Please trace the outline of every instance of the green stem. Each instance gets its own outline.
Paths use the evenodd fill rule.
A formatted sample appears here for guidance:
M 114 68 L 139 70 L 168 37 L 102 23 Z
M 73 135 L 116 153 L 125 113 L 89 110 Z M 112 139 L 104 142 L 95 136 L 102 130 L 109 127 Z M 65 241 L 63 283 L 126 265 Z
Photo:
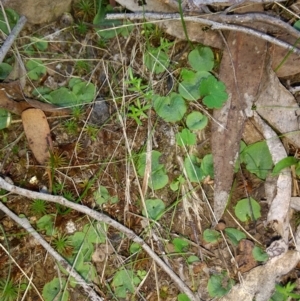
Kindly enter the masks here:
M 297 45 L 300 41 L 300 39 L 299 37 L 293 45 L 293 48 L 288 51 L 288 52 L 283 59 L 279 64 L 274 70 L 276 73 L 279 70 L 286 61 L 291 54 L 291 52 L 292 54 Z
M 179 12 L 183 28 L 184 33 L 188 43 L 190 46 L 192 50 L 194 48 L 192 43 L 189 38 L 187 30 L 186 25 L 183 14 L 182 5 L 182 1 L 180 0 L 178 0 L 179 8 Z

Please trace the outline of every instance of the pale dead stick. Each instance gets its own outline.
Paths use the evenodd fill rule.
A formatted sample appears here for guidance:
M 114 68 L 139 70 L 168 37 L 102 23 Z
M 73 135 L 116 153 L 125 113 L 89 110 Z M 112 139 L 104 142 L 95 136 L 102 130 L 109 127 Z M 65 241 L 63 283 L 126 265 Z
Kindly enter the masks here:
M 0 63 L 2 63 L 7 53 L 11 47 L 14 41 L 24 26 L 27 20 L 25 16 L 22 16 L 18 21 L 18 22 L 9 35 L 2 46 L 0 50 Z
M 31 235 L 56 259 L 67 271 L 77 282 L 84 290 L 88 296 L 92 301 L 104 301 L 97 294 L 90 285 L 86 283 L 86 282 L 68 262 L 48 244 L 34 229 L 26 218 L 20 218 L 10 210 L 0 201 L 0 209 L 8 216 L 21 226 Z M 0 179 L 5 181 L 2 178 Z
M 200 301 L 201 299 L 193 293 L 190 289 L 175 273 L 141 238 L 128 228 L 104 214 L 96 211 L 86 206 L 71 202 L 64 198 L 65 197 L 51 195 L 32 191 L 18 187 L 9 183 L 0 176 L 0 188 L 19 195 L 32 199 L 38 199 L 59 204 L 85 214 L 100 222 L 103 222 L 109 225 L 123 233 L 131 240 L 139 244 L 158 265 L 163 270 L 167 273 L 180 290 L 188 296 L 191 301 Z M 50 254 L 63 265 L 66 270 L 70 273 L 75 271 L 69 266 L 64 264 L 67 262 L 52 248 L 51 248 L 47 242 L 42 239 L 39 235 L 32 227 L 26 218 L 20 218 L 12 212 L 0 201 L 0 209 L 4 212 L 16 222 L 24 228 L 37 239 Z M 80 274 L 77 282 L 86 289 L 90 289 L 89 294 L 94 292 L 87 284 L 82 282 Z M 103 300 L 96 295 L 97 299 L 90 299 L 93 300 Z M 50 248 L 55 252 L 50 253 Z M 77 278 L 72 275 L 75 279 Z
M 300 49 L 296 48 L 288 43 L 275 38 L 257 30 L 251 28 L 230 24 L 225 24 L 218 22 L 195 16 L 184 16 L 184 20 L 202 24 L 210 26 L 210 30 L 228 30 L 241 32 L 260 38 L 269 42 L 275 45 L 282 47 L 291 51 L 299 55 L 300 55 Z M 159 22 L 175 20 L 180 20 L 180 14 L 175 13 L 175 14 L 146 13 L 131 13 L 129 14 L 124 13 L 120 14 L 108 14 L 106 17 L 107 20 L 123 19 L 136 20 L 141 20 L 145 19 L 154 20 L 158 20 L 155 22 Z M 293 35 L 296 33 L 292 30 Z

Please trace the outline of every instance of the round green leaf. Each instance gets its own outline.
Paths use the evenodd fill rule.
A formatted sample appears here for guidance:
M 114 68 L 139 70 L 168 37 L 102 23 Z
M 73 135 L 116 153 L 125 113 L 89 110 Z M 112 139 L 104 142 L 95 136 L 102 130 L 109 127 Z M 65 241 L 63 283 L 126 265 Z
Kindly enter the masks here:
M 299 20 L 295 22 L 293 26 L 293 27 L 299 31 L 300 31 L 300 20 Z
M 76 83 L 72 88 L 72 91 L 77 97 L 79 103 L 82 104 L 91 102 L 94 98 L 96 93 L 96 89 L 94 84 L 90 83 L 88 84 L 85 82 L 78 82 L 80 83 Z
M 13 68 L 12 67 L 12 66 L 6 63 L 0 63 L 0 80 L 2 80 L 7 79 L 5 78 L 9 75 Z
M 262 141 L 255 143 L 245 147 L 241 154 L 241 162 L 246 163 L 246 167 L 248 171 L 255 174 L 261 179 L 265 180 L 267 176 L 272 167 L 273 163 L 271 155 L 269 151 L 269 149 L 265 141 Z
M 177 300 L 180 301 L 190 301 L 189 297 L 185 294 L 181 293 L 177 296 Z
M 133 242 L 130 246 L 130 254 L 134 254 L 140 251 L 141 250 L 141 246 L 137 243 Z
M 197 48 L 190 52 L 188 56 L 188 59 L 191 66 L 194 70 L 199 71 L 210 71 L 213 69 L 214 63 L 214 55 L 212 51 L 209 47 L 197 47 Z
M 157 114 L 167 122 L 173 122 L 180 121 L 183 117 L 187 109 L 186 104 L 184 100 L 179 94 L 175 93 L 171 93 L 169 96 L 165 97 L 155 96 L 154 99 L 154 108 Z
M 205 128 L 208 122 L 208 117 L 199 112 L 195 111 L 194 111 L 188 115 L 186 121 L 186 123 L 189 129 L 192 130 L 201 130 Z
M 149 218 L 154 219 L 152 220 L 157 220 L 165 210 L 165 205 L 163 201 L 159 199 L 147 199 L 149 200 L 145 200 L 146 208 Z M 145 217 L 146 215 L 144 209 L 142 212 Z
M 245 233 L 241 231 L 234 228 L 227 228 L 226 227 L 225 232 L 229 239 L 233 244 L 236 247 L 241 239 L 245 239 L 246 237 Z
M 18 16 L 17 12 L 12 9 L 8 8 L 7 8 L 4 10 L 7 18 L 7 20 L 10 26 L 10 30 L 11 28 L 12 30 L 17 23 L 19 19 L 19 14 Z M 10 31 L 7 26 L 6 19 L 4 16 L 3 12 L 4 11 L 0 10 L 0 31 L 3 31 L 7 36 L 10 32 Z
M 193 182 L 197 183 L 202 180 L 205 176 L 202 169 L 201 168 L 199 161 L 197 157 L 193 155 L 189 155 L 191 156 L 185 158 L 184 162 L 184 166 L 187 173 L 188 177 L 191 182 Z
M 200 96 L 203 97 L 203 103 L 209 108 L 221 108 L 226 100 L 228 99 L 228 95 L 226 92 L 226 88 L 224 83 L 220 81 L 219 81 L 212 75 L 202 80 L 200 84 Z
M 164 169 L 161 169 L 151 173 L 151 176 L 149 182 L 149 187 L 153 189 L 153 190 L 157 190 L 161 189 L 167 185 L 169 180 L 168 175 L 166 174 Z
M 144 55 L 144 63 L 150 72 L 153 72 L 157 74 L 163 72 L 168 68 L 169 64 L 169 59 L 168 55 L 165 52 L 158 48 L 150 48 Z
M 261 215 L 261 208 L 258 202 L 252 198 L 250 196 L 250 202 L 248 198 L 242 199 L 239 201 L 238 202 L 235 208 L 235 214 L 240 221 L 245 222 L 249 219 L 252 219 L 252 213 L 253 211 L 253 216 L 256 221 Z M 251 201 L 251 205 L 250 207 L 250 203 Z
M 196 100 L 200 98 L 200 94 L 199 87 L 201 80 L 212 75 L 208 72 L 204 71 L 199 71 L 195 73 L 195 72 L 191 71 L 187 72 L 187 71 L 182 74 L 183 80 L 179 85 L 178 91 L 179 93 L 184 99 L 192 101 Z
M 188 263 L 191 264 L 195 262 L 199 262 L 200 260 L 198 256 L 192 255 L 188 257 L 187 260 Z
M 46 68 L 41 60 L 34 59 L 30 59 L 32 60 L 27 61 L 26 66 L 28 73 L 27 72 L 28 77 L 32 80 L 37 80 L 42 76 L 46 74 Z
M 188 241 L 185 239 L 178 237 L 179 238 L 174 238 L 172 241 L 172 243 L 174 246 L 175 251 L 179 253 L 185 252 L 189 245 Z
M 52 301 L 57 299 L 57 298 L 62 301 L 66 301 L 69 300 L 69 294 L 67 290 L 64 290 L 66 284 L 66 280 L 62 278 L 61 279 L 57 278 L 52 278 L 54 279 L 49 282 L 47 282 L 43 288 L 42 295 L 45 301 Z
M 255 260 L 260 262 L 264 262 L 264 261 L 268 260 L 269 257 L 267 253 L 263 251 L 260 247 L 255 246 L 252 251 L 252 254 Z
M 223 274 L 219 274 L 213 275 L 209 279 L 207 288 L 210 296 L 213 297 L 221 297 L 228 293 L 228 292 L 234 284 L 234 280 L 230 279 L 224 272 Z
M 183 129 L 182 131 L 176 134 L 176 141 L 179 146 L 194 145 L 196 144 L 196 135 L 187 129 Z
M 8 111 L 4 109 L 1 109 L 0 107 L 0 130 L 6 128 L 10 126 L 11 122 L 11 113 Z
M 76 95 L 71 91 L 68 89 L 64 87 L 62 87 L 58 89 L 54 91 L 53 91 L 49 94 L 51 98 L 51 103 L 58 106 L 65 107 L 70 107 L 74 106 L 78 104 L 78 100 Z
M 213 159 L 212 154 L 208 154 L 204 156 L 202 161 L 201 164 L 201 168 L 203 172 L 204 176 L 208 176 L 209 175 L 213 180 L 214 176 L 214 172 Z
M 203 233 L 203 238 L 206 242 L 211 243 L 215 243 L 221 238 L 221 234 L 218 231 L 210 229 L 206 229 Z

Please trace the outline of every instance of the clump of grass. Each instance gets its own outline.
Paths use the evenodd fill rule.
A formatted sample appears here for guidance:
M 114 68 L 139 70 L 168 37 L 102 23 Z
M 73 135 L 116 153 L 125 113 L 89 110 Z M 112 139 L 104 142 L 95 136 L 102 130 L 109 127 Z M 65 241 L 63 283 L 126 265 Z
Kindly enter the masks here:
M 54 240 L 53 239 L 52 244 L 57 251 L 61 254 L 66 255 L 70 255 L 70 254 L 72 251 L 72 244 L 70 239 L 67 234 L 58 233 Z
M 79 0 L 75 5 L 75 11 L 76 9 L 75 15 L 77 18 L 86 21 L 91 21 L 96 14 L 96 8 L 93 0 Z
M 33 214 L 38 216 L 45 215 L 47 213 L 48 205 L 45 201 L 38 199 L 36 200 L 35 200 L 31 203 L 30 210 L 32 213 Z
M 8 280 L 2 279 L 0 281 L 0 300 L 5 301 L 13 301 L 17 300 L 19 289 L 20 288 L 16 285 L 14 283 L 12 279 Z
M 53 169 L 61 167 L 66 165 L 66 159 L 67 158 L 63 157 L 63 154 L 59 154 L 56 152 L 51 152 L 50 155 L 49 162 L 48 162 L 51 169 Z
M 90 72 L 90 64 L 87 62 L 83 60 L 78 60 L 75 65 L 75 71 L 79 74 L 77 75 L 82 75 L 86 74 Z
M 72 119 L 65 121 L 63 125 L 65 128 L 68 134 L 73 135 L 77 134 L 78 125 L 77 124 L 76 120 Z
M 83 22 L 81 21 L 77 23 L 75 27 L 76 30 L 78 34 L 83 35 L 85 35 L 87 33 L 88 29 L 88 26 Z

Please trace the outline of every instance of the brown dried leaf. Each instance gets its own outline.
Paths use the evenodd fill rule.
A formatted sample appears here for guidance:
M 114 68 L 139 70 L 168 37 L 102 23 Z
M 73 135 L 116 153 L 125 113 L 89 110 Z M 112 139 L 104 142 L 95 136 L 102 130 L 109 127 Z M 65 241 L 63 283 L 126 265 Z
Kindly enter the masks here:
M 117 0 L 118 3 L 127 9 L 131 11 L 138 12 L 138 11 L 157 12 L 161 12 L 159 13 L 165 12 L 165 13 L 178 11 L 178 4 L 176 1 L 172 0 L 167 1 L 159 0 L 144 1 L 128 0 Z
M 258 265 L 257 261 L 254 258 L 252 254 L 253 249 L 255 245 L 252 241 L 245 239 L 244 239 L 239 242 L 238 249 L 238 253 L 239 253 L 236 257 L 236 261 L 238 265 L 240 273 L 248 272 L 249 271 Z
M 234 163 L 238 157 L 239 147 L 245 121 L 247 117 L 245 111 L 252 103 L 255 99 L 258 91 L 262 75 L 265 70 L 265 62 L 267 46 L 266 42 L 243 33 L 231 32 L 228 38 L 228 48 L 231 50 L 225 49 L 221 63 L 219 77 L 226 85 L 229 98 L 222 109 L 214 111 L 213 117 L 219 122 L 213 122 L 212 129 L 212 149 L 215 169 L 214 174 L 215 179 L 214 202 L 214 211 L 216 219 L 220 219 L 226 207 L 233 179 L 234 171 Z
M 53 149 L 52 148 L 52 140 L 50 134 L 50 130 L 48 122 L 46 117 L 43 111 L 39 109 L 31 108 L 22 112 L 22 116 L 21 114 L 24 129 L 29 145 L 29 146 L 33 153 L 36 159 L 40 164 L 44 164 L 48 160 L 50 156 L 49 150 Z
M 252 301 L 254 297 L 256 301 L 265 301 L 270 299 L 274 290 L 276 282 L 284 275 L 291 271 L 297 264 L 300 258 L 300 253 L 297 251 L 288 251 L 284 254 L 271 259 L 264 265 L 259 266 L 253 269 L 245 275 L 244 274 L 242 283 L 235 285 L 227 295 L 220 299 L 222 301 L 237 301 L 235 300 Z
M 273 70 L 269 65 L 262 80 L 259 95 L 255 104 L 257 113 L 265 120 L 278 132 L 285 135 L 285 136 L 295 147 L 300 148 L 300 138 L 299 125 L 297 113 L 299 106 L 293 95 L 281 84 Z

